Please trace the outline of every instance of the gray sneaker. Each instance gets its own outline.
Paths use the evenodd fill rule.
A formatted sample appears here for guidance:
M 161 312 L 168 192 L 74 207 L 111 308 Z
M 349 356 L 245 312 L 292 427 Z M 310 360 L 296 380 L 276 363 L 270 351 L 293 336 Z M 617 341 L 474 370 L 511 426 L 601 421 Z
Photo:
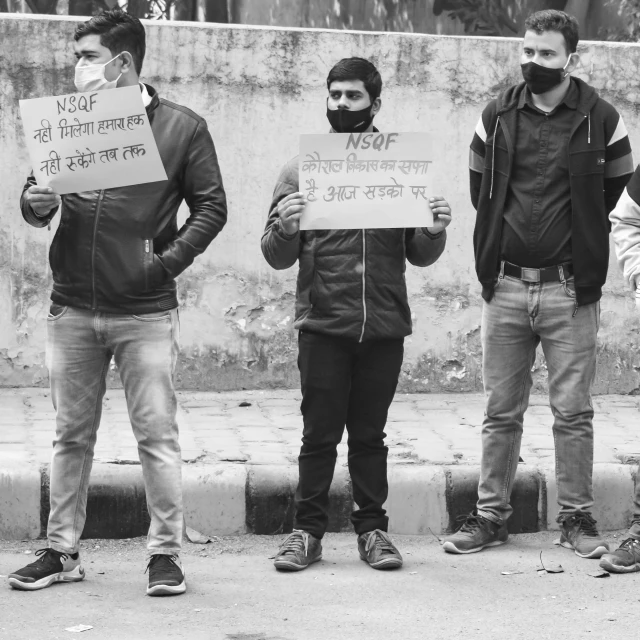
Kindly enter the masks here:
M 373 569 L 386 570 L 400 568 L 403 563 L 402 556 L 394 545 L 386 532 L 377 529 L 372 531 L 364 533 L 358 536 L 358 546 L 360 558 L 369 564 Z
M 499 525 L 473 512 L 463 520 L 464 521 L 458 531 L 452 535 L 444 537 L 443 548 L 446 552 L 458 554 L 466 554 L 478 552 L 487 547 L 499 546 L 506 543 L 508 539 L 508 535 L 506 524 Z
M 304 531 L 298 530 L 294 530 L 284 541 L 280 547 L 274 559 L 274 565 L 278 570 L 287 571 L 299 571 L 305 569 L 311 564 L 316 562 L 322 559 L 322 551 L 321 540 Z
M 564 519 L 561 524 L 562 530 L 561 537 L 553 543 L 574 550 L 575 554 L 581 557 L 596 559 L 609 551 L 608 545 L 600 536 L 596 527 L 596 522 L 589 512 L 579 512 Z
M 604 554 L 601 559 L 599 566 L 609 572 L 614 573 L 628 573 L 640 571 L 640 540 L 633 538 L 628 538 L 621 543 L 620 547 L 611 553 Z

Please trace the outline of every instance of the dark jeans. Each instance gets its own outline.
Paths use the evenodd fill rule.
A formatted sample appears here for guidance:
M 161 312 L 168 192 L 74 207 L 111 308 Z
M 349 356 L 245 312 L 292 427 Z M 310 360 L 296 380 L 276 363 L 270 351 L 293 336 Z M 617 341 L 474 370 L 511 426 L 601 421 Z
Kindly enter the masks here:
M 348 433 L 348 463 L 357 510 L 350 516 L 356 532 L 360 534 L 376 529 L 387 530 L 388 520 L 383 505 L 387 498 L 387 448 L 384 443 L 387 414 L 395 392 L 403 358 L 403 339 L 376 340 L 363 342 L 300 332 L 298 365 L 301 377 L 302 399 L 301 409 L 304 423 L 302 443 L 299 459 L 299 483 L 296 493 L 296 512 L 294 528 L 306 531 L 319 538 L 323 538 L 328 522 L 328 498 L 337 456 L 337 446 L 341 441 L 345 425 Z

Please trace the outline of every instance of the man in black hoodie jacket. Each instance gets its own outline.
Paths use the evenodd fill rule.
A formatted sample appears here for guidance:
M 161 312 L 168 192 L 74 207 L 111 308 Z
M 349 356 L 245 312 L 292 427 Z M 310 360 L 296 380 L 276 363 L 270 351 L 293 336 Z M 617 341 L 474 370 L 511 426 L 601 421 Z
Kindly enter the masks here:
M 511 87 L 485 108 L 477 126 L 470 152 L 471 196 L 477 215 L 474 238 L 476 268 L 484 300 L 482 321 L 483 373 L 487 403 L 482 436 L 483 451 L 477 507 L 455 534 L 444 539 L 445 552 L 470 553 L 507 542 L 506 522 L 511 513 L 510 497 L 518 463 L 524 416 L 532 384 L 531 372 L 538 344 L 542 345 L 549 374 L 549 396 L 553 414 L 561 544 L 582 557 L 599 558 L 607 549 L 592 518 L 593 414 L 590 391 L 595 372 L 601 289 L 606 279 L 609 257 L 608 218 L 634 169 L 626 130 L 619 114 L 586 83 L 569 75 L 577 66 L 578 23 L 565 12 L 549 10 L 533 14 L 527 20 L 521 60 L 524 83 Z

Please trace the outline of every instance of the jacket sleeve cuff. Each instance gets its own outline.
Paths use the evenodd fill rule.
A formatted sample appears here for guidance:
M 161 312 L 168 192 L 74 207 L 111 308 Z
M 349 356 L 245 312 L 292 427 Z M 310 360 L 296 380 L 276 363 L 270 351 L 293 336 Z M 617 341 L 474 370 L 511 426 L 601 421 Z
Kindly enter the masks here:
M 300 232 L 296 231 L 295 233 L 291 234 L 286 233 L 279 220 L 275 225 L 275 230 L 279 236 L 283 239 L 287 241 L 291 241 L 298 238 Z
M 425 228 L 421 228 L 424 235 L 425 235 L 431 239 L 437 239 L 441 238 L 444 232 L 444 230 L 434 234 L 429 231 L 428 228 L 424 227 Z

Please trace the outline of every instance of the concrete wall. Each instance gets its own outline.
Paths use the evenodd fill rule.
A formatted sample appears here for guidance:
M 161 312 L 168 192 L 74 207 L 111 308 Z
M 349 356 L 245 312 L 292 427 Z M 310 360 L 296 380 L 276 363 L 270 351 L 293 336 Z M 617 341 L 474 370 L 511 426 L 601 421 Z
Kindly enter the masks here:
M 439 189 L 452 202 L 454 217 L 445 254 L 431 269 L 408 268 L 407 278 L 414 318 L 414 335 L 408 339 L 400 389 L 404 391 L 476 391 L 481 389 L 479 328 L 481 300 L 473 266 L 471 237 L 475 215 L 468 198 L 467 149 L 481 108 L 502 87 L 518 80 L 518 41 L 400 34 L 240 27 L 156 22 L 148 24 L 148 49 L 143 78 L 170 99 L 186 104 L 207 119 L 219 152 L 230 208 L 229 224 L 203 257 L 180 280 L 182 339 L 179 384 L 185 388 L 218 389 L 297 386 L 296 339 L 291 327 L 296 269 L 274 273 L 262 259 L 259 243 L 269 200 L 280 166 L 296 152 L 299 133 L 326 132 L 324 81 L 329 68 L 338 58 L 355 54 L 372 58 L 384 77 L 383 108 L 376 124 L 383 130 L 432 132 L 444 179 Z M 46 254 L 55 230 L 35 230 L 22 222 L 17 200 L 29 168 L 18 113 L 18 99 L 72 92 L 72 53 L 69 45 L 75 22 L 67 18 L 5 16 L 0 17 L 0 385 L 45 385 L 48 379 L 44 363 L 45 322 L 50 281 Z M 597 392 L 627 393 L 638 388 L 640 322 L 612 257 L 610 278 L 603 301 Z M 595 85 L 624 115 L 636 151 L 640 150 L 640 115 L 635 104 L 640 100 L 640 46 L 585 42 L 580 77 Z M 535 365 L 536 384 L 542 388 L 547 373 L 541 359 Z

